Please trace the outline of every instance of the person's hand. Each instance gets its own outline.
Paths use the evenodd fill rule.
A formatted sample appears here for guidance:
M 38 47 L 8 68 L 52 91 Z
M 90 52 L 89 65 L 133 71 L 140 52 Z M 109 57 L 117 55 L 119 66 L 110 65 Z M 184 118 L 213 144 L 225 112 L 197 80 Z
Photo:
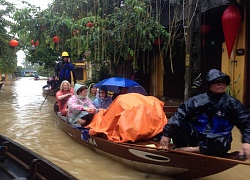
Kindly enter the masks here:
M 94 114 L 96 110 L 95 108 L 90 108 L 88 112 L 92 114 Z
M 242 157 L 246 157 L 244 158 L 250 159 L 250 144 L 248 143 L 243 143 L 239 152 L 239 156 Z
M 65 98 L 69 96 L 72 96 L 70 95 L 72 94 L 69 93 L 65 94 L 63 98 Z
M 162 148 L 167 149 L 168 149 L 168 147 L 170 143 L 170 138 L 165 136 L 162 136 L 161 141 L 160 139 L 160 143 L 162 147 Z
M 95 112 L 95 108 L 84 108 L 84 110 L 91 114 L 94 114 Z

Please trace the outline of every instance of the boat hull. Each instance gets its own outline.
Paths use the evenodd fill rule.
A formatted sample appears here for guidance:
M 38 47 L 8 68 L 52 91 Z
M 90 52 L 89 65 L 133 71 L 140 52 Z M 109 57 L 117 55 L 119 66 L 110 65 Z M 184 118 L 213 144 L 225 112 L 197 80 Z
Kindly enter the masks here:
M 28 149 L 14 141 L 0 134 L 0 143 L 1 147 L 0 156 L 0 177 L 4 179 L 23 179 L 21 178 L 28 179 L 54 179 L 73 180 L 78 179 L 67 172 L 43 157 Z
M 57 91 L 59 91 L 59 88 L 51 89 L 45 88 L 41 89 L 43 90 L 43 94 L 52 96 L 56 96 Z

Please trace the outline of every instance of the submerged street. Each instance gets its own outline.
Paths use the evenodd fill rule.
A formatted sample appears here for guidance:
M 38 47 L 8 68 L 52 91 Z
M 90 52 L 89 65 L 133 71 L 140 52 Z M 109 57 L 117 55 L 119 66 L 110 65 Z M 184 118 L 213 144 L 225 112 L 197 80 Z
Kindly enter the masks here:
M 32 77 L 26 77 L 15 81 L 7 81 L 0 92 L 0 112 L 1 116 L 0 125 L 0 133 L 6 136 L 30 149 L 61 167 L 79 179 L 89 179 L 112 180 L 118 179 L 121 180 L 132 179 L 141 180 L 145 179 L 156 180 L 167 180 L 172 178 L 161 176 L 142 173 L 127 167 L 108 158 L 98 154 L 74 141 L 57 126 L 56 121 L 56 117 L 53 111 L 53 106 L 56 98 L 42 93 L 42 86 L 46 85 L 46 80 L 39 80 L 35 81 Z M 236 167 L 215 175 L 203 178 L 201 179 L 207 179 L 212 180 L 230 177 L 233 179 L 248 179 L 250 174 L 249 171 L 249 166 L 241 165 L 236 166 Z M 232 151 L 239 150 L 241 137 L 239 132 L 235 129 Z

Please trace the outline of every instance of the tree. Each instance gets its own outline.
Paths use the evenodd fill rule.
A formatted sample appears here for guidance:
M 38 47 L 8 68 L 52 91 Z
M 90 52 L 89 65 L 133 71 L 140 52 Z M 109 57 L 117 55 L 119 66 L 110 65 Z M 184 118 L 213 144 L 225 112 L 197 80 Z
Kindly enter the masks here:
M 123 7 L 120 6 L 121 0 L 99 0 L 87 1 L 77 0 L 73 2 L 69 0 L 56 0 L 45 10 L 41 11 L 33 6 L 29 8 L 18 9 L 15 13 L 13 17 L 17 23 L 12 27 L 12 31 L 17 33 L 21 42 L 21 47 L 25 52 L 27 61 L 32 63 L 40 62 L 45 64 L 48 68 L 52 66 L 55 61 L 62 51 L 69 51 L 73 62 L 85 55 L 92 64 L 92 70 L 97 82 L 100 78 L 100 75 L 108 66 L 110 74 L 114 74 L 116 67 L 119 62 L 132 57 L 133 61 L 131 65 L 134 69 L 138 69 L 137 61 L 141 53 L 147 53 L 154 50 L 154 41 L 160 39 L 162 43 L 158 43 L 159 51 L 163 53 L 166 49 L 167 45 L 168 33 L 165 27 L 160 24 L 158 11 L 153 14 L 151 1 L 147 0 L 126 0 Z M 39 46 L 30 49 L 32 39 L 39 42 Z M 52 38 L 57 35 L 60 39 L 60 42 L 53 42 Z
M 17 63 L 16 62 L 16 52 L 18 48 L 14 47 L 12 47 L 9 45 L 9 41 L 14 38 L 14 35 L 9 35 L 9 34 L 8 30 L 12 23 L 10 20 L 7 20 L 10 16 L 12 12 L 13 12 L 15 8 L 14 8 L 13 4 L 9 3 L 4 0 L 0 0 L 1 9 L 0 12 L 0 73 L 12 73 L 16 68 Z

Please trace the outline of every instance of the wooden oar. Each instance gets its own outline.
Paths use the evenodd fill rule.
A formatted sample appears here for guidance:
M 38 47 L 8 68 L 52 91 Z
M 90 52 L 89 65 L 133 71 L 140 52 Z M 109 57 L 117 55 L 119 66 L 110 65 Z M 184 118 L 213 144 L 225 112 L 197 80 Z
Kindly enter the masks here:
M 39 109 L 40 111 L 44 103 L 52 89 L 51 87 L 46 95 L 45 99 L 44 100 Z M 51 86 L 52 88 L 55 82 L 55 79 L 53 83 Z
M 146 148 L 151 149 L 164 151 L 174 153 L 186 155 L 192 156 L 196 156 L 204 158 L 212 159 L 217 160 L 228 162 L 235 163 L 239 164 L 246 165 L 250 166 L 250 162 L 248 162 L 241 160 L 225 158 L 222 157 L 210 156 L 197 153 L 189 152 L 185 151 L 181 151 L 172 149 L 168 149 L 160 147 L 155 147 L 143 145 L 134 144 L 126 143 L 121 143 L 121 144 L 135 147 Z M 247 161 L 249 161 L 248 159 Z

